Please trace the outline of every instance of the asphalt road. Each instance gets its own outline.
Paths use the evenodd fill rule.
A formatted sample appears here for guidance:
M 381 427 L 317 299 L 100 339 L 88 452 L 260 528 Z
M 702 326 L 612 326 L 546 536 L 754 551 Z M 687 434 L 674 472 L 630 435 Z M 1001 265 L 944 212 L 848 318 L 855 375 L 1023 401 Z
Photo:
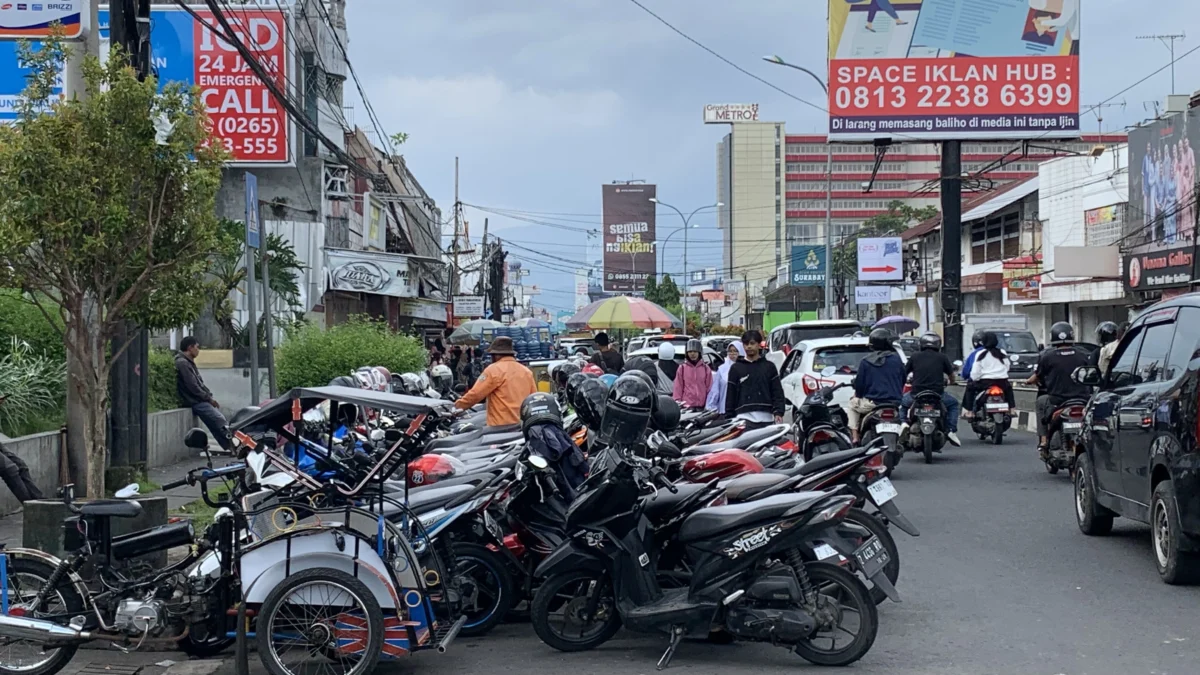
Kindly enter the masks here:
M 923 533 L 915 539 L 895 530 L 901 556 L 900 592 L 905 602 L 881 605 L 879 637 L 869 655 L 844 672 L 928 675 L 1021 674 L 1072 675 L 1192 675 L 1200 670 L 1200 588 L 1173 588 L 1160 582 L 1153 565 L 1148 528 L 1119 520 L 1110 538 L 1086 538 L 1074 525 L 1071 484 L 1065 475 L 1049 476 L 1037 459 L 1032 434 L 1016 433 L 998 448 L 969 439 L 961 449 L 950 448 L 929 467 L 911 455 L 897 468 L 898 504 Z M 446 655 L 426 652 L 401 662 L 382 665 L 378 672 L 429 675 L 519 673 L 523 675 L 652 674 L 666 639 L 623 633 L 598 651 L 564 655 L 541 644 L 528 625 L 508 624 L 486 638 L 457 641 Z M 754 644 L 723 646 L 687 641 L 677 653 L 671 671 L 740 674 L 780 668 L 819 669 L 780 648 Z M 264 672 L 255 655 L 250 656 L 255 674 Z

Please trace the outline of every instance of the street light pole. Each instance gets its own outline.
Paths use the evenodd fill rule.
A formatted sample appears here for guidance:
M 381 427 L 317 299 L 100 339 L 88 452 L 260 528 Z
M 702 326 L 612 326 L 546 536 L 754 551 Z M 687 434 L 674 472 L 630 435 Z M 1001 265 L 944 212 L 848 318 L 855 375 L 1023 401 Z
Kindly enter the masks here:
M 724 203 L 720 202 L 710 205 L 699 207 L 686 216 L 676 207 L 661 201 L 656 198 L 650 198 L 650 201 L 658 205 L 667 207 L 675 211 L 683 221 L 684 240 L 684 266 L 683 270 L 685 294 L 686 296 L 690 287 L 688 268 L 688 232 L 690 219 L 702 210 L 724 206 Z
M 832 292 L 832 192 L 833 178 L 832 145 L 831 146 L 828 130 L 826 136 L 827 156 L 826 169 L 827 173 L 826 188 L 825 249 L 826 265 L 825 296 L 826 319 L 833 319 Z M 819 76 L 809 69 L 786 62 L 780 57 L 776 55 L 762 57 L 766 62 L 795 69 L 812 77 L 821 87 L 828 99 L 828 88 L 825 82 Z

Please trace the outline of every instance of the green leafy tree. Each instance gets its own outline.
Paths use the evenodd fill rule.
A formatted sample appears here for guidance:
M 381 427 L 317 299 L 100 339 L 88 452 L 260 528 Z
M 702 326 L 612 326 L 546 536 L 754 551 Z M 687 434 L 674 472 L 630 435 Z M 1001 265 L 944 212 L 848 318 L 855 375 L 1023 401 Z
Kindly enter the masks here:
M 212 315 L 221 332 L 222 348 L 249 345 L 244 338 L 245 326 L 236 326 L 234 302 L 230 296 L 234 291 L 245 292 L 244 285 L 247 275 L 245 264 L 245 224 L 241 221 L 220 219 L 219 245 L 209 268 L 211 282 L 208 287 L 208 302 L 211 307 Z M 255 257 L 256 271 L 261 270 L 263 252 L 268 256 L 270 275 L 269 283 L 273 300 L 282 300 L 288 308 L 287 313 L 272 313 L 275 325 L 291 328 L 297 325 L 302 315 L 301 309 L 299 278 L 306 268 L 289 242 L 279 234 L 271 233 L 266 237 L 264 246 L 257 249 Z M 259 331 L 260 343 L 265 345 L 265 331 Z M 265 326 L 262 315 L 257 320 Z
M 130 320 L 153 331 L 194 322 L 204 303 L 203 276 L 219 243 L 219 227 L 214 212 L 224 156 L 208 131 L 202 99 L 176 84 L 159 91 L 153 76 L 140 81 L 117 49 L 104 64 L 90 55 L 82 61 L 82 76 L 87 96 L 58 98 L 54 93 L 59 66 L 68 54 L 61 40 L 49 39 L 37 52 L 22 44 L 21 56 L 31 67 L 30 85 L 19 100 L 16 123 L 0 128 L 0 272 L 0 284 L 25 289 L 53 326 L 63 326 L 65 346 L 76 363 L 68 379 L 80 407 L 69 428 L 71 472 L 88 496 L 103 496 L 107 459 L 106 420 L 110 366 L 129 344 L 110 346 L 123 321 Z
M 659 285 L 656 302 L 665 308 L 669 306 L 677 307 L 681 305 L 680 296 L 680 290 L 669 274 L 664 274 L 661 284 Z M 677 316 L 682 316 L 678 313 Z
M 646 300 L 660 304 L 658 301 L 659 295 L 659 288 L 655 276 L 652 275 L 647 277 L 647 278 L 644 290 L 644 296 Z

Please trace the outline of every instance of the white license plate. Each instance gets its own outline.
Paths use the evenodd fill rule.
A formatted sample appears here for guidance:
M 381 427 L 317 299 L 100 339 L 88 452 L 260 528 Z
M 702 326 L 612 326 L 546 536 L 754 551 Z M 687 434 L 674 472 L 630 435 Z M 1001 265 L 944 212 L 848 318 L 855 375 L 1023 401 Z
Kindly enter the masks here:
M 1082 426 L 1082 423 L 1074 422 L 1067 422 L 1062 424 L 1062 428 L 1065 430 L 1080 430 Z
M 878 423 L 875 430 L 879 433 L 900 433 L 901 425 L 892 423 Z
M 1005 412 L 1009 410 L 1009 406 L 1004 403 L 990 403 L 986 405 L 986 410 L 990 411 Z
M 821 544 L 813 548 L 814 553 L 819 560 L 823 560 L 838 556 L 837 551 L 827 544 Z
M 898 494 L 889 478 L 884 477 L 868 485 L 868 490 L 876 506 L 881 506 L 895 498 Z

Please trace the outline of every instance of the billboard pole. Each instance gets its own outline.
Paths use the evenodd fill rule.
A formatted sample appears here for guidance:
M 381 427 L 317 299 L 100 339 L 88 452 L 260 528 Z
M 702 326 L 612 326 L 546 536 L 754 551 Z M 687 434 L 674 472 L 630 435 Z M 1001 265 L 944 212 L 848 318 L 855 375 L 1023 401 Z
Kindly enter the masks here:
M 943 316 L 944 352 L 952 359 L 964 357 L 962 346 L 962 325 L 960 313 L 961 255 L 961 188 L 962 184 L 961 141 L 949 139 L 942 144 L 941 163 L 942 254 L 942 276 L 941 295 Z

